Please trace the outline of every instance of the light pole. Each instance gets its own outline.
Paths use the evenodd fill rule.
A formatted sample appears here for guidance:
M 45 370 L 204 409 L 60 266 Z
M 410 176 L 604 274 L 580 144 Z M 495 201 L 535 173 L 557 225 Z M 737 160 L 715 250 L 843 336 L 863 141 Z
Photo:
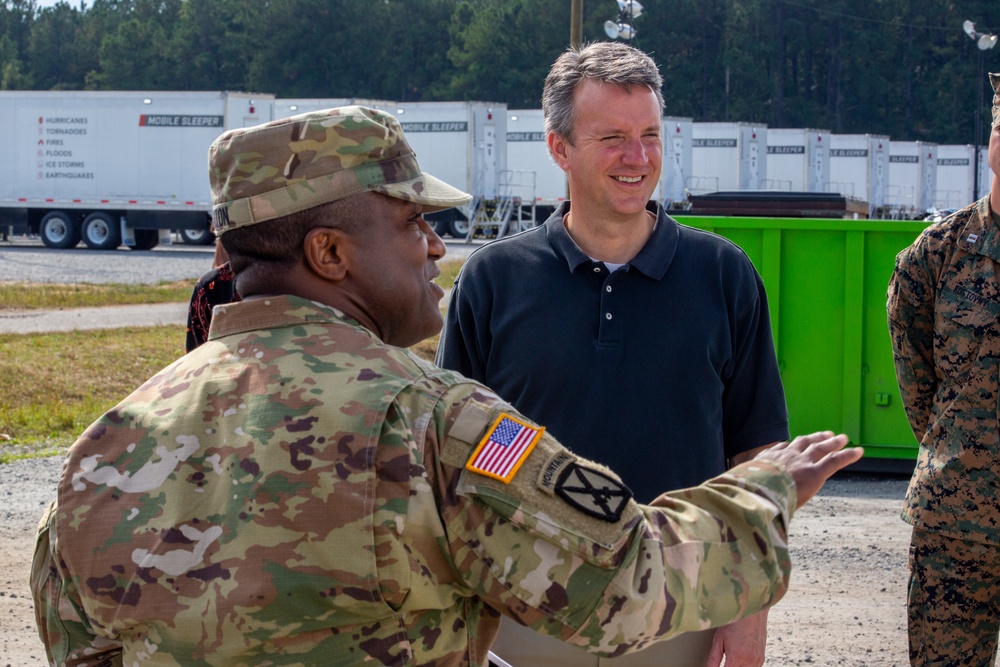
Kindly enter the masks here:
M 978 102 L 974 117 L 975 148 L 973 184 L 974 200 L 979 200 L 980 160 L 981 125 L 984 102 L 984 60 L 985 52 L 993 48 L 998 40 L 997 35 L 977 32 L 973 22 L 966 20 L 963 24 L 963 30 L 970 38 L 976 42 L 978 49 L 978 70 L 976 82 L 978 90 Z

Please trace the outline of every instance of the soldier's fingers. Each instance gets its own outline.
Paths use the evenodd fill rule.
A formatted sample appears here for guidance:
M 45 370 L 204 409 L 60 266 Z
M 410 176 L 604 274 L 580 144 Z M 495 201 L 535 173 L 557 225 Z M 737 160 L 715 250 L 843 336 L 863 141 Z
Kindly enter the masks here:
M 832 431 L 822 431 L 798 436 L 789 443 L 786 443 L 786 447 L 794 449 L 798 451 L 803 451 L 813 444 L 827 440 L 835 435 Z
M 841 449 L 838 451 L 833 451 L 827 454 L 817 462 L 826 478 L 828 478 L 838 471 L 849 465 L 858 461 L 864 454 L 864 449 L 861 447 L 854 447 L 846 449 Z
M 843 449 L 848 443 L 848 437 L 843 434 L 835 435 L 831 432 L 825 432 L 821 434 L 813 434 L 814 436 L 825 435 L 825 437 L 814 439 L 808 446 L 808 450 L 818 458 L 830 453 Z

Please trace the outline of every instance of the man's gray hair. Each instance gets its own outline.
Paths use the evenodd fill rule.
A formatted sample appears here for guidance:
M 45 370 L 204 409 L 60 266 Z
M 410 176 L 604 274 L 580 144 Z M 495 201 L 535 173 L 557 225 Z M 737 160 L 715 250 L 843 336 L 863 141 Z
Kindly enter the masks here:
M 655 63 L 649 55 L 635 48 L 620 42 L 596 42 L 579 47 L 572 47 L 557 58 L 547 75 L 543 90 L 542 105 L 546 132 L 553 132 L 573 144 L 574 105 L 574 92 L 583 80 L 590 79 L 627 88 L 641 86 L 649 88 L 655 95 L 662 115 L 664 108 L 662 92 L 662 78 Z

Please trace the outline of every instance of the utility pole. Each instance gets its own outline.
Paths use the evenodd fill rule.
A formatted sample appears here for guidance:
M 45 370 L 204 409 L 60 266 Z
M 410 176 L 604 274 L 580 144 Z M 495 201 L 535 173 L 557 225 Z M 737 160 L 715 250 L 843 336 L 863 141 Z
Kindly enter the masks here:
M 583 0 L 571 0 L 571 21 L 570 44 L 573 47 L 578 47 L 582 45 L 582 28 Z

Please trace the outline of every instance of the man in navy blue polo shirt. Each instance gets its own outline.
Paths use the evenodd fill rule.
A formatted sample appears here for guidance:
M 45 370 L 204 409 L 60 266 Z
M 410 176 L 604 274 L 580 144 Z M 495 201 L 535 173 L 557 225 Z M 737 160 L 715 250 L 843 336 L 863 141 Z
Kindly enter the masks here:
M 662 80 L 654 62 L 644 53 L 622 43 L 600 42 L 563 53 L 550 70 L 542 96 L 548 142 L 553 158 L 567 174 L 571 197 L 541 227 L 486 245 L 471 255 L 454 286 L 436 362 L 486 384 L 577 452 L 612 466 L 641 502 L 649 502 L 664 490 L 694 486 L 789 436 L 784 396 L 775 356 L 764 287 L 751 262 L 738 247 L 719 236 L 681 226 L 650 198 L 660 177 L 661 153 Z M 598 664 L 718 666 L 725 655 L 727 667 L 760 667 L 766 642 L 766 611 L 714 632 L 701 633 L 630 656 Z M 514 665 L 595 665 L 584 654 L 566 655 L 557 643 L 535 649 L 534 637 L 506 624 L 494 649 Z

